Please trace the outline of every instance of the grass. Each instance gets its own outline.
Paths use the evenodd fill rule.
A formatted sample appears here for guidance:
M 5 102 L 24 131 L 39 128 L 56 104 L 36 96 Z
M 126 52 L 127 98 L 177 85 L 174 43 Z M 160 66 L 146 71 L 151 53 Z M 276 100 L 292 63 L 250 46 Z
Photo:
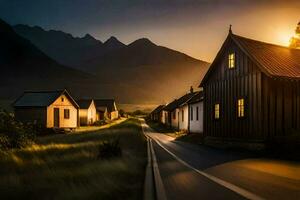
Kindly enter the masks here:
M 146 148 L 146 141 L 144 137 L 138 120 L 134 119 L 128 119 L 126 121 L 108 128 L 95 131 L 70 134 L 63 134 L 40 137 L 35 144 L 25 149 L 8 151 L 10 152 L 0 152 L 0 189 L 1 199 L 142 199 L 144 172 L 147 157 Z M 110 139 L 115 137 L 119 137 L 122 151 L 122 157 L 108 160 L 97 159 L 99 144 Z

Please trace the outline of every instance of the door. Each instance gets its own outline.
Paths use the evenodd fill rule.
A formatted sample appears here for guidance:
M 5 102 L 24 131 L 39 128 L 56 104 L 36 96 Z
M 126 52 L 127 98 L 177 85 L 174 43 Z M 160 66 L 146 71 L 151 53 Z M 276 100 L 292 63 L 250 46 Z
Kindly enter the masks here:
M 59 128 L 60 123 L 59 122 L 59 108 L 54 108 L 54 128 Z

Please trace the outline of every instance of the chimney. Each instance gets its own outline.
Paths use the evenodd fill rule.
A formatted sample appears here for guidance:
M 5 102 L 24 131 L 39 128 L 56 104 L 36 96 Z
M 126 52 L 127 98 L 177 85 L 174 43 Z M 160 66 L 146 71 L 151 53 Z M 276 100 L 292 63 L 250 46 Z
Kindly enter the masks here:
M 194 91 L 193 86 L 191 86 L 190 89 L 190 93 L 193 93 Z

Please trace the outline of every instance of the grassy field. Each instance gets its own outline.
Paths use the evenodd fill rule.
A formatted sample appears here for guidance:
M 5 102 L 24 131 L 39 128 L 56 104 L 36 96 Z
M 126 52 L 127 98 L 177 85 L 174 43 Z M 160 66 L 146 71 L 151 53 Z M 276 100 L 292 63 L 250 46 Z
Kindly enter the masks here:
M 134 119 L 130 119 L 109 128 L 99 130 L 94 132 L 90 132 L 55 135 L 39 138 L 36 144 L 24 149 L 0 153 L 0 191 L 1 199 L 142 199 L 144 172 L 147 157 L 146 148 L 146 141 L 144 137 L 138 120 Z M 119 136 L 122 150 L 122 157 L 107 160 L 97 159 L 99 143 Z

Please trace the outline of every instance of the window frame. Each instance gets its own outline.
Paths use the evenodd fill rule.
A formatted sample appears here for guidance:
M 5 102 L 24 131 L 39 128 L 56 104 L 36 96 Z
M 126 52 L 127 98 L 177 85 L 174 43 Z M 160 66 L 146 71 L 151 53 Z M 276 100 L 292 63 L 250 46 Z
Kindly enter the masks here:
M 196 121 L 199 121 L 199 107 L 197 105 L 196 110 Z
M 70 109 L 64 109 L 64 119 L 70 119 Z
M 244 97 L 241 97 L 237 99 L 237 104 L 236 102 L 237 110 L 237 116 L 240 120 L 241 119 L 245 118 L 246 114 L 246 101 Z M 241 109 L 243 110 L 240 110 Z
M 230 70 L 236 68 L 236 53 L 232 51 L 232 53 L 231 51 L 228 55 L 228 62 L 227 65 L 228 63 L 227 68 Z
M 190 107 L 191 116 L 190 114 L 191 120 L 192 121 L 193 121 L 193 117 L 194 119 L 193 114 L 193 106 Z
M 216 102 L 214 105 L 213 109 L 214 113 L 213 111 L 213 116 L 214 120 L 220 120 L 220 116 L 221 114 L 220 109 L 221 111 L 220 107 L 221 107 L 219 102 Z M 218 117 L 216 117 L 217 115 L 216 114 L 217 112 L 215 111 L 219 111 L 218 112 Z M 217 104 L 218 106 L 218 110 L 216 108 Z

